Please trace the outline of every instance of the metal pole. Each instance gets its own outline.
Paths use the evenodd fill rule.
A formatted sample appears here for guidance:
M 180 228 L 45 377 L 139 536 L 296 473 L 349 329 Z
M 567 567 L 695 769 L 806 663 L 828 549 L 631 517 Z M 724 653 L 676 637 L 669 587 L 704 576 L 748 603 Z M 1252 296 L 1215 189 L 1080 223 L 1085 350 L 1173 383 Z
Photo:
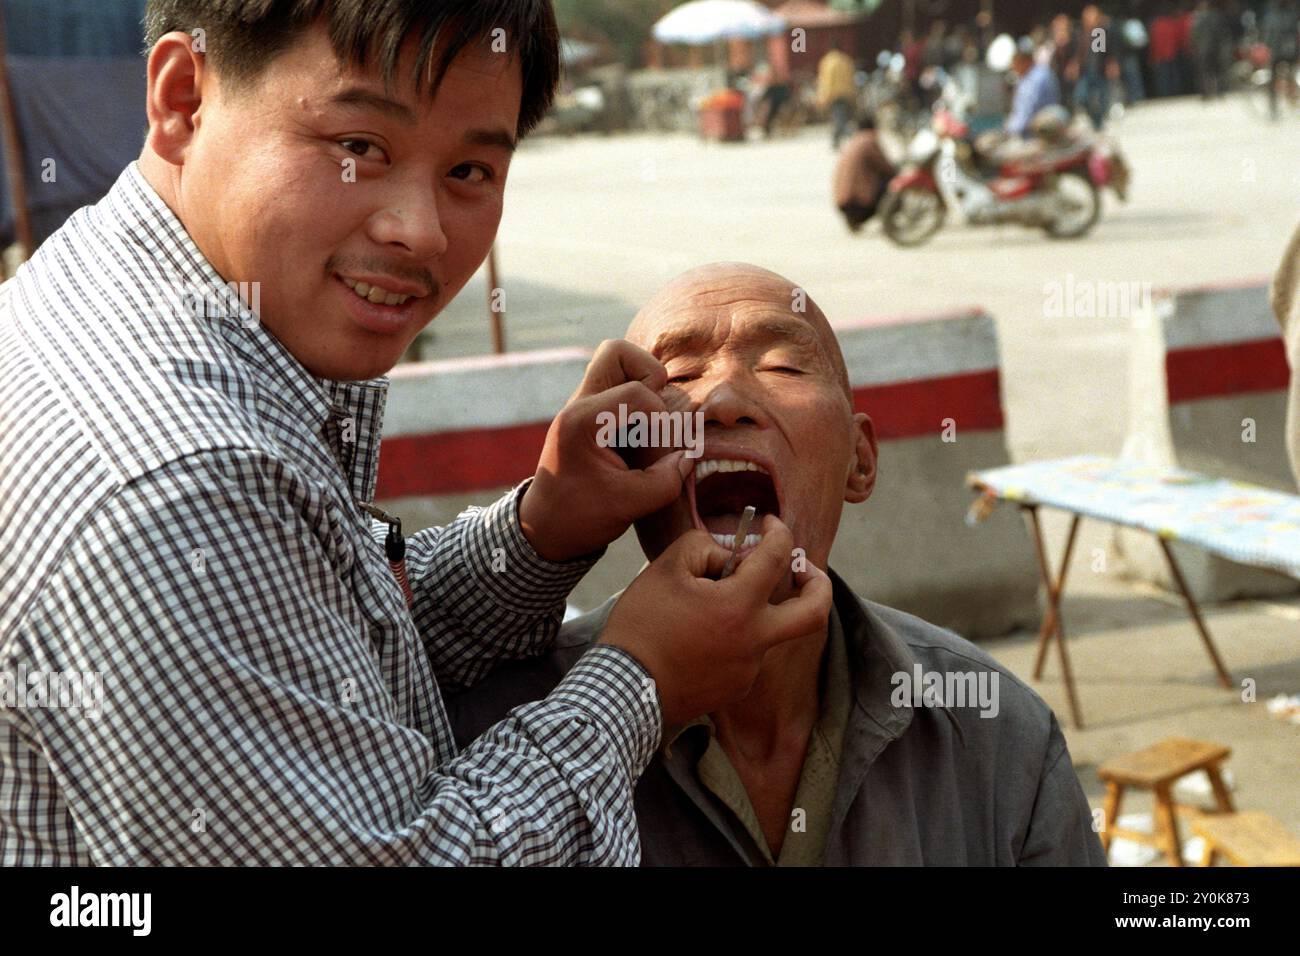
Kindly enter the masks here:
M 3 124 L 5 143 L 5 159 L 15 215 L 15 224 L 18 241 L 23 248 L 23 260 L 30 258 L 35 248 L 34 235 L 29 211 L 22 143 L 13 105 L 6 53 L 7 43 L 2 2 L 0 2 L 0 120 Z
M 497 276 L 495 245 L 489 251 L 487 262 L 487 296 L 494 354 L 504 354 L 506 350 L 504 324 L 504 307 L 497 309 L 498 304 L 496 292 L 499 288 Z

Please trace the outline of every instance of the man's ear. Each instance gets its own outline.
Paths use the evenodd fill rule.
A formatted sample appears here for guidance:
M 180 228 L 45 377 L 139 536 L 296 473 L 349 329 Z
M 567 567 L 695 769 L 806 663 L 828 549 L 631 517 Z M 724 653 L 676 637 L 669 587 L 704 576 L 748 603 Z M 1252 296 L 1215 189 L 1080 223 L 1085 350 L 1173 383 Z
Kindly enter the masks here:
M 150 128 L 145 146 L 171 165 L 183 165 L 187 149 L 198 126 L 202 99 L 201 90 L 206 67 L 205 54 L 194 49 L 194 38 L 189 34 L 176 31 L 163 35 L 155 44 L 149 54 L 147 68 L 147 114 Z
M 846 482 L 845 501 L 852 503 L 859 503 L 868 499 L 874 488 L 877 472 L 878 447 L 872 420 L 866 413 L 859 412 L 853 415 L 853 429 L 855 444 L 855 457 L 854 466 Z

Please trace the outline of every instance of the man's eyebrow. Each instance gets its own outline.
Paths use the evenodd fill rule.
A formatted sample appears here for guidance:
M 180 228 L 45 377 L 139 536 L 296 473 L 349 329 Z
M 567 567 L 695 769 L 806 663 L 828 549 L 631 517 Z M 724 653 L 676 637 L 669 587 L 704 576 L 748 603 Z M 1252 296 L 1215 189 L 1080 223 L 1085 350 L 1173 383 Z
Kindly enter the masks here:
M 463 142 L 467 145 L 471 145 L 498 148 L 513 153 L 517 146 L 516 137 L 510 132 L 503 128 L 495 128 L 487 129 L 477 128 L 467 131 L 463 138 Z
M 349 87 L 334 95 L 330 100 L 331 104 L 367 108 L 388 114 L 406 122 L 414 123 L 416 118 L 414 112 L 409 106 L 387 96 L 362 87 Z
M 345 89 L 331 97 L 330 102 L 337 105 L 360 107 L 379 111 L 411 124 L 416 123 L 416 115 L 409 106 L 399 101 L 369 89 L 354 86 Z M 512 153 L 516 150 L 517 142 L 515 135 L 503 128 L 477 128 L 467 131 L 462 139 L 465 145 L 492 147 Z
M 777 337 L 787 339 L 796 347 L 815 348 L 820 351 L 821 345 L 820 339 L 806 323 L 782 318 L 767 318 L 757 320 L 747 325 L 743 333 L 745 339 L 759 339 L 767 337 Z
M 664 355 L 674 355 L 708 343 L 710 336 L 701 330 L 688 325 L 684 325 L 661 332 L 656 338 L 650 351 L 656 358 L 660 358 Z

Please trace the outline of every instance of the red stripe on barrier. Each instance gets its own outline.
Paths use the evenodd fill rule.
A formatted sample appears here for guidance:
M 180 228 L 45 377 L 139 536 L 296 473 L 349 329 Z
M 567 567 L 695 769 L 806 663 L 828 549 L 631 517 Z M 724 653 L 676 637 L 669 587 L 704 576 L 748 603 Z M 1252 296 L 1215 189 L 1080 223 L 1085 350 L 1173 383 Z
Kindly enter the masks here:
M 1279 337 L 1266 339 L 1172 350 L 1166 354 L 1167 393 L 1169 402 L 1173 404 L 1215 397 L 1284 390 L 1288 387 L 1290 376 L 1283 340 Z
M 421 435 L 394 436 L 383 439 L 376 497 L 381 500 L 410 496 L 436 496 L 510 486 L 535 473 L 549 423 L 530 424 Z M 855 408 L 871 415 L 880 441 L 940 434 L 946 417 L 955 420 L 957 432 L 994 430 L 1003 428 L 999 371 L 993 369 L 940 378 L 862 387 L 853 390 Z
M 376 498 L 382 500 L 400 497 L 451 494 L 513 485 L 535 473 L 549 422 L 423 435 L 405 435 L 386 438 L 382 441 Z
M 861 387 L 853 390 L 855 409 L 870 414 L 879 440 L 889 440 L 939 434 L 943 429 L 943 419 L 954 419 L 958 432 L 996 430 L 1005 427 L 1000 395 L 1000 377 L 998 368 L 939 378 Z

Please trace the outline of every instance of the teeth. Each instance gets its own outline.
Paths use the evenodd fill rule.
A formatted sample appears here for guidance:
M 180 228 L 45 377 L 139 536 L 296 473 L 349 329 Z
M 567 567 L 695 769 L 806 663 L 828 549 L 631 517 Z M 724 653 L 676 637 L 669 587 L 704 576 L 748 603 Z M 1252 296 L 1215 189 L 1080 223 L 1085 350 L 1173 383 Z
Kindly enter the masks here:
M 378 286 L 373 286 L 367 283 L 344 278 L 343 282 L 358 295 L 374 304 L 384 304 L 390 306 L 395 306 L 403 304 L 413 296 L 386 291 Z
M 733 549 L 735 544 L 735 534 L 723 534 L 711 533 L 711 536 L 722 546 L 728 549 Z M 752 533 L 747 534 L 742 544 L 742 550 L 757 546 L 763 537 L 759 534 Z
M 737 460 L 714 459 L 701 461 L 695 465 L 694 476 L 697 482 L 716 472 L 754 471 L 764 474 L 769 474 L 764 468 L 753 462 Z

